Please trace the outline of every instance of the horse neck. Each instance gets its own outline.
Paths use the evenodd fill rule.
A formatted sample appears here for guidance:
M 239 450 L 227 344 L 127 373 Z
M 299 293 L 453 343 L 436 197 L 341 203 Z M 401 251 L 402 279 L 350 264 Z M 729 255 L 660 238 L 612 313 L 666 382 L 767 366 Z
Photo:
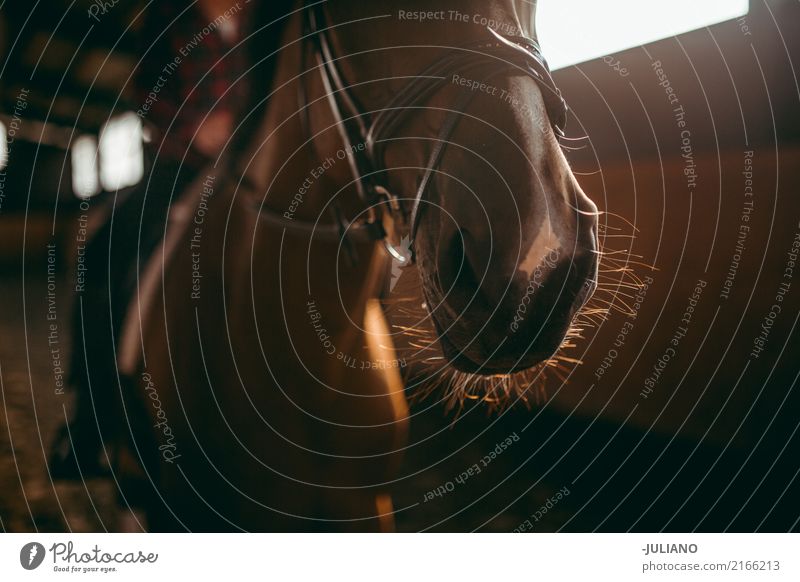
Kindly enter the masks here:
M 319 215 L 333 194 L 338 192 L 353 180 L 346 162 L 340 160 L 320 177 L 314 175 L 322 164 L 343 148 L 335 128 L 324 129 L 332 123 L 330 108 L 324 94 L 320 78 L 310 58 L 303 58 L 302 25 L 302 14 L 298 12 L 286 23 L 274 79 L 268 96 L 266 110 L 246 159 L 245 182 L 249 183 L 257 196 L 264 199 L 264 205 L 281 214 L 297 199 L 298 192 L 302 187 L 302 201 L 292 212 L 293 218 L 299 220 L 328 222 L 328 215 Z M 346 192 L 337 199 L 343 201 L 345 208 L 356 212 L 360 210 L 350 192 Z M 306 109 L 298 111 L 300 94 L 305 95 Z
M 373 244 L 360 246 L 358 264 L 344 272 L 337 272 L 342 260 L 338 243 L 329 241 L 315 245 L 309 256 L 308 237 L 286 233 L 280 227 L 261 225 L 251 207 L 263 201 L 264 206 L 281 215 L 288 209 L 311 172 L 316 172 L 323 161 L 318 152 L 335 152 L 342 147 L 335 129 L 310 139 L 308 128 L 297 113 L 299 83 L 303 81 L 309 102 L 314 102 L 308 114 L 321 128 L 329 124 L 330 110 L 315 69 L 307 71 L 302 79 L 297 76 L 311 65 L 303 67 L 301 35 L 302 15 L 296 14 L 286 26 L 272 89 L 264 115 L 249 152 L 245 153 L 242 186 L 237 197 L 243 235 L 234 239 L 229 253 L 241 261 L 235 286 L 242 294 L 241 306 L 248 306 L 251 292 L 260 299 L 254 307 L 260 313 L 256 319 L 274 327 L 275 317 L 286 318 L 290 327 L 308 327 L 306 308 L 308 286 L 306 261 L 310 256 L 309 271 L 314 298 L 325 311 L 330 328 L 345 327 L 349 320 L 360 321 L 367 298 L 376 294 L 380 278 L 379 256 Z M 329 223 L 329 213 L 322 213 L 328 199 L 352 180 L 345 162 L 337 161 L 336 165 L 304 191 L 301 202 L 293 211 L 293 220 Z M 242 321 L 251 321 L 253 312 L 243 307 Z M 281 252 L 283 263 L 293 265 L 278 272 Z M 283 295 L 277 294 L 279 277 L 282 282 Z M 351 196 L 345 210 L 352 211 L 353 200 Z M 338 293 L 330 293 L 332 284 L 338 285 Z M 273 329 L 267 335 L 278 336 Z M 341 311 L 342 305 L 350 315 Z

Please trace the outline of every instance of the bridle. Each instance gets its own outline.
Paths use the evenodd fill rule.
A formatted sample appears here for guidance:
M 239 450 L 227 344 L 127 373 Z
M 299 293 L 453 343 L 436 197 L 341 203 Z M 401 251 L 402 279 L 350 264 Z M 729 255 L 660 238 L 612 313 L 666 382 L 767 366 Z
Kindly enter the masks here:
M 451 74 L 483 75 L 482 80 L 487 81 L 503 73 L 525 75 L 536 81 L 541 91 L 552 128 L 557 137 L 563 137 L 568 108 L 555 83 L 537 41 L 526 37 L 502 35 L 487 26 L 490 39 L 460 47 L 449 47 L 447 54 L 426 68 L 395 95 L 386 106 L 372 113 L 365 112 L 350 91 L 339 68 L 331 46 L 329 32 L 333 27 L 328 25 L 322 1 L 304 6 L 304 63 L 309 51 L 315 59 L 335 124 L 344 143 L 348 161 L 358 195 L 366 206 L 364 217 L 352 223 L 347 221 L 336 203 L 330 205 L 336 225 L 326 227 L 289 221 L 280 214 L 263 207 L 261 212 L 269 221 L 289 229 L 338 236 L 351 260 L 355 262 L 355 254 L 348 237 L 364 236 L 372 241 L 383 241 L 387 250 L 394 259 L 403 264 L 413 260 L 413 247 L 424 205 L 429 195 L 431 181 L 437 170 L 450 139 L 475 92 L 470 90 L 463 90 L 446 116 L 436 139 L 415 195 L 407 209 L 404 200 L 391 192 L 385 182 L 384 154 L 386 145 L 406 117 L 412 112 L 423 108 L 434 93 L 450 82 Z M 395 224 L 403 225 L 406 230 L 405 244 L 390 241 L 383 224 L 383 210 L 389 211 Z M 301 82 L 300 110 L 307 117 L 308 105 L 304 86 Z M 305 116 L 304 123 L 308 129 L 309 123 Z

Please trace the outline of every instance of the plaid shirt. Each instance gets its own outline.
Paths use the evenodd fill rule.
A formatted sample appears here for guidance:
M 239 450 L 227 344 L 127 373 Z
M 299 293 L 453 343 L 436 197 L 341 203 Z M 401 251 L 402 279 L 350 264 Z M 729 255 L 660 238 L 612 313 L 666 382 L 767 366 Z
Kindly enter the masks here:
M 242 35 L 237 33 L 235 38 L 224 38 L 223 27 L 234 25 L 233 19 L 243 22 L 243 10 L 234 7 L 229 13 L 210 22 L 195 4 L 183 9 L 174 7 L 172 2 L 161 0 L 151 3 L 143 35 L 142 59 L 137 76 L 137 107 L 139 115 L 157 129 L 159 134 L 152 145 L 159 155 L 198 169 L 209 160 L 192 145 L 197 131 L 207 116 L 213 112 L 227 111 L 236 119 L 240 108 L 246 101 L 248 93 L 245 75 L 248 60 L 243 46 L 235 47 Z

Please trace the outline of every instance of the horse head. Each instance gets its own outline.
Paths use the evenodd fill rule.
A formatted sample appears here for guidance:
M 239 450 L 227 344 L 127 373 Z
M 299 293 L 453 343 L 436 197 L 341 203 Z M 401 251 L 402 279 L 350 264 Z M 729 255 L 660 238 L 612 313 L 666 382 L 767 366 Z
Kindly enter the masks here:
M 328 63 L 329 93 L 339 116 L 339 133 L 353 143 L 371 153 L 363 164 L 354 156 L 352 167 L 362 189 L 387 194 L 398 211 L 387 211 L 389 249 L 410 238 L 414 261 L 419 271 L 427 321 L 431 325 L 447 365 L 474 378 L 504 376 L 543 365 L 560 349 L 576 315 L 596 289 L 598 268 L 597 207 L 582 191 L 559 145 L 558 134 L 564 121 L 561 98 L 538 51 L 534 24 L 535 2 L 500 0 L 490 3 L 471 1 L 433 8 L 423 1 L 397 3 L 330 2 L 318 10 L 311 28 L 325 33 L 318 63 Z M 372 203 L 376 208 L 385 205 L 381 199 Z

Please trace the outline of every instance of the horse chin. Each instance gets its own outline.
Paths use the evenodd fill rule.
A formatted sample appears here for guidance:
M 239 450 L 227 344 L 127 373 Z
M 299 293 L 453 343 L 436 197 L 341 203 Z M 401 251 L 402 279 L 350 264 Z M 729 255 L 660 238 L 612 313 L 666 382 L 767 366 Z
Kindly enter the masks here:
M 439 335 L 439 341 L 444 357 L 452 368 L 460 372 L 481 376 L 488 376 L 509 375 L 530 370 L 539 366 L 551 358 L 554 353 L 542 354 L 538 353 L 522 354 L 518 357 L 488 358 L 483 358 L 478 354 L 467 348 L 465 349 L 460 348 L 449 338 L 447 334 Z
M 529 407 L 532 401 L 540 402 L 545 396 L 546 369 L 551 361 L 539 355 L 526 356 L 513 361 L 507 360 L 491 359 L 481 362 L 476 354 L 470 354 L 469 350 L 458 348 L 447 334 L 439 334 L 438 343 L 447 365 L 441 372 L 446 382 L 435 382 L 420 392 L 422 397 L 436 393 L 445 406 L 446 410 L 461 410 L 466 402 L 479 402 L 490 410 L 500 411 L 519 404 Z

